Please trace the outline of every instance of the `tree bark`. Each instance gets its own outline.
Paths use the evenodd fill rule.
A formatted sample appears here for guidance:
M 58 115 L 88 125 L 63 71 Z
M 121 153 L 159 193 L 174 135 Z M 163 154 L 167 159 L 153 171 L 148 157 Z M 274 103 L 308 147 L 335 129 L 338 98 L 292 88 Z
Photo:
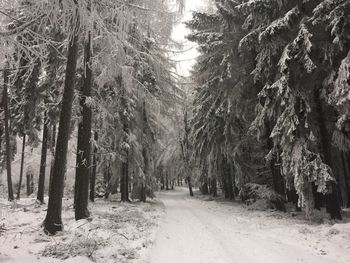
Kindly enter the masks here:
M 48 123 L 47 114 L 45 113 L 43 129 L 42 149 L 41 150 L 41 159 L 39 175 L 39 179 L 37 196 L 37 200 L 42 204 L 44 203 L 44 198 L 45 182 L 46 162 L 47 158 L 48 138 L 48 132 L 49 134 L 48 127 Z
M 73 33 L 68 45 L 67 63 L 62 101 L 56 147 L 53 173 L 48 205 L 47 214 L 44 223 L 44 232 L 51 234 L 55 234 L 59 231 L 63 231 L 63 226 L 61 217 L 62 207 L 62 200 L 64 188 L 64 180 L 69 136 L 72 111 L 72 105 L 74 94 L 74 89 L 76 68 L 78 52 L 78 35 Z M 78 15 L 76 15 L 76 23 L 78 23 L 79 19 Z
M 12 158 L 10 140 L 9 123 L 9 119 L 8 98 L 8 92 L 9 74 L 8 70 L 4 70 L 3 75 L 4 79 L 3 98 L 4 113 L 5 131 L 6 153 L 6 166 L 7 172 L 8 194 L 8 199 L 9 201 L 13 201 L 14 199 L 11 170 L 11 160 Z M 8 68 L 9 63 L 5 63 L 5 67 Z
M 90 186 L 90 201 L 93 202 L 95 201 L 95 189 L 96 179 L 97 161 L 97 148 L 95 144 L 94 148 L 93 160 L 92 167 L 91 179 Z M 95 143 L 98 141 L 98 134 L 95 130 L 94 137 Z
M 34 188 L 33 175 L 32 170 L 28 170 L 30 171 L 27 171 L 26 177 L 27 189 L 27 196 L 29 196 L 34 192 Z
M 17 193 L 17 199 L 20 199 L 20 193 L 22 184 L 23 176 L 24 163 L 25 153 L 25 149 L 26 135 L 24 132 L 23 134 L 22 146 L 21 161 L 20 174 L 18 186 Z
M 127 146 L 125 145 L 123 150 L 122 148 L 123 153 L 123 157 L 121 171 L 121 200 L 122 202 L 129 201 L 129 151 Z M 123 89 L 123 93 L 121 98 L 121 102 L 122 108 L 121 113 L 120 113 L 123 125 L 123 140 L 124 144 L 129 144 L 128 143 L 129 129 L 128 117 L 126 114 L 127 110 L 128 112 L 128 107 L 126 97 L 126 92 L 124 87 Z
M 345 187 L 347 200 L 346 207 L 349 208 L 350 206 L 350 174 L 349 176 L 350 168 L 350 163 L 348 164 L 347 165 L 346 158 L 346 153 L 341 153 L 342 163 L 343 161 L 344 173 Z
M 51 142 L 50 149 L 52 157 L 51 158 L 50 170 L 49 185 L 49 191 L 47 192 L 50 192 L 52 180 L 54 165 L 55 146 L 56 140 L 56 125 L 53 125 L 52 127 Z
M 76 195 L 75 218 L 77 220 L 88 218 L 90 214 L 88 210 L 89 188 L 89 183 L 91 171 L 91 143 L 92 113 L 90 105 L 87 105 L 86 100 L 91 96 L 92 82 L 92 71 L 90 66 L 91 50 L 91 35 L 89 32 L 84 49 L 84 60 L 85 74 L 83 79 L 83 83 L 80 101 L 80 105 L 82 109 L 82 121 L 79 125 L 78 130 L 78 135 L 77 156 L 78 154 L 76 169 L 76 182 L 77 188 Z
M 122 162 L 121 186 L 121 200 L 122 202 L 129 201 L 129 197 L 128 176 L 128 162 L 127 160 Z
M 217 182 L 215 178 L 211 178 L 210 181 L 210 193 L 213 197 L 217 197 Z

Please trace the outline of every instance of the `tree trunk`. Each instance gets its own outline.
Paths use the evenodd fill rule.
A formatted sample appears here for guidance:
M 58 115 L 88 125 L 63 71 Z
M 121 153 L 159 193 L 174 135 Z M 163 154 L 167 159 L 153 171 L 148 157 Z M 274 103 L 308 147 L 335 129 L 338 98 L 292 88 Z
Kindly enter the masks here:
M 187 178 L 188 178 L 188 185 L 190 196 L 194 196 L 192 186 L 191 177 L 189 174 Z
M 125 145 L 124 149 L 122 149 L 123 155 L 122 165 L 121 170 L 121 200 L 122 202 L 129 201 L 129 170 L 128 172 L 129 166 L 129 151 L 127 146 Z M 124 144 L 128 144 L 129 128 L 129 120 L 126 112 L 128 112 L 127 98 L 125 97 L 127 96 L 125 88 L 122 88 L 122 92 L 121 101 L 122 108 L 120 113 L 122 122 L 123 124 L 123 140 Z
M 33 175 L 32 170 L 28 170 L 26 174 L 26 178 L 27 192 L 27 196 L 30 196 L 34 191 L 34 186 Z
M 97 148 L 95 145 L 94 150 L 93 158 L 92 171 L 91 175 L 90 190 L 90 201 L 93 202 L 95 201 L 95 189 L 96 179 L 97 161 Z M 94 136 L 95 144 L 98 140 L 98 134 L 95 130 Z
M 342 163 L 343 161 L 344 173 L 345 187 L 347 200 L 346 207 L 349 208 L 350 206 L 350 174 L 349 176 L 350 168 L 350 163 L 348 167 L 346 160 L 346 153 L 341 153 Z
M 122 162 L 121 181 L 120 186 L 121 184 L 121 200 L 122 202 L 129 201 L 129 189 L 128 184 L 129 186 L 128 177 L 128 160 Z
M 222 175 L 223 187 L 225 194 L 225 198 L 228 199 L 234 199 L 234 194 L 233 183 L 232 181 L 230 164 L 228 162 L 226 157 L 224 155 L 222 158 L 221 171 Z
M 315 95 L 316 112 L 318 113 L 318 121 L 320 133 L 320 143 L 324 157 L 324 162 L 328 165 L 333 169 L 333 166 L 331 150 L 332 145 L 331 144 L 331 137 L 329 136 L 325 120 L 324 119 L 324 111 L 321 99 L 321 91 L 316 90 L 314 95 Z M 341 208 L 340 204 L 338 187 L 336 183 L 332 183 L 332 192 L 326 195 L 327 206 L 327 210 L 330 214 L 332 219 L 342 219 L 341 212 Z
M 47 192 L 50 192 L 52 180 L 54 164 L 55 147 L 56 139 L 56 125 L 54 125 L 52 126 L 51 143 L 50 147 L 51 155 L 50 173 L 49 182 L 49 191 Z
M 74 89 L 76 68 L 78 52 L 78 35 L 74 34 L 71 38 L 68 45 L 67 63 L 62 101 L 56 147 L 53 173 L 52 178 L 52 182 L 49 197 L 47 213 L 44 223 L 44 229 L 46 233 L 53 234 L 63 230 L 63 226 L 61 217 L 62 207 L 62 200 L 64 188 L 64 180 L 66 168 L 66 163 L 68 144 L 72 111 L 72 105 L 74 94 Z M 76 23 L 78 23 L 79 19 L 78 15 L 76 15 Z
M 22 146 L 21 161 L 20 174 L 18 186 L 17 193 L 17 199 L 20 199 L 20 193 L 22 184 L 23 176 L 24 163 L 25 153 L 25 149 L 26 135 L 24 132 L 23 134 Z
M 106 187 L 106 189 L 104 197 L 105 199 L 109 199 L 108 198 L 110 194 L 110 190 L 111 186 L 110 184 L 111 178 L 110 163 L 108 161 L 106 168 L 104 172 L 104 179 Z
M 202 167 L 202 172 L 201 170 L 202 174 L 201 175 L 202 179 L 201 192 L 203 195 L 207 195 L 209 193 L 208 178 L 208 167 L 207 162 L 205 162 Z
M 217 182 L 215 178 L 211 178 L 210 181 L 210 193 L 213 197 L 217 197 Z
M 42 204 L 44 203 L 44 198 L 45 182 L 46 162 L 47 158 L 48 138 L 48 132 L 49 134 L 48 127 L 48 123 L 47 115 L 45 112 L 43 131 L 42 147 L 41 154 L 41 159 L 39 175 L 39 179 L 37 196 L 37 200 Z
M 91 107 L 86 103 L 86 99 L 91 96 L 92 82 L 92 71 L 90 67 L 91 47 L 91 35 L 89 32 L 87 41 L 84 48 L 84 55 L 85 63 L 84 61 L 85 72 L 80 100 L 80 105 L 82 109 L 82 121 L 79 125 L 78 130 L 78 135 L 77 156 L 78 154 L 76 169 L 76 180 L 77 190 L 76 194 L 75 219 L 78 220 L 88 218 L 90 214 L 88 210 L 89 188 L 89 184 L 91 169 L 91 141 L 92 114 Z
M 3 77 L 4 75 L 3 101 L 4 113 L 5 131 L 6 153 L 6 166 L 7 172 L 8 194 L 8 200 L 13 202 L 14 198 L 14 197 L 12 185 L 11 164 L 11 160 L 12 158 L 10 140 L 9 123 L 9 119 L 8 98 L 8 92 L 9 74 L 8 70 L 4 70 Z M 5 67 L 9 67 L 9 63 L 5 63 Z
M 169 183 L 168 172 L 166 172 L 166 190 L 169 190 Z

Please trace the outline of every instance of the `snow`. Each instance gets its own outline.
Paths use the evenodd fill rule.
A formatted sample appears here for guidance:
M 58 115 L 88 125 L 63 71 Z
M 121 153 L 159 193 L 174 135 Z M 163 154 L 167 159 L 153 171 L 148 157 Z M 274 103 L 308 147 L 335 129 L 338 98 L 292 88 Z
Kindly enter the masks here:
M 58 262 L 77 262 L 81 263 L 90 262 L 136 262 L 140 263 L 144 262 L 154 239 L 158 223 L 163 213 L 163 205 L 157 200 L 145 203 L 123 203 L 112 201 L 97 200 L 94 204 L 90 204 L 90 210 L 92 214 L 92 220 L 83 220 L 75 221 L 72 207 L 73 199 L 64 199 L 63 214 L 64 231 L 55 236 L 48 236 L 44 234 L 41 225 L 46 213 L 46 205 L 39 206 L 35 203 L 35 199 L 26 198 L 14 203 L 10 203 L 4 199 L 0 199 L 0 262 L 12 263 L 23 262 L 53 263 Z
M 168 263 L 207 263 L 211 262 L 222 263 L 240 262 L 279 263 L 305 262 L 314 263 L 343 263 L 350 262 L 350 218 L 346 215 L 344 221 L 335 222 L 327 221 L 323 224 L 317 224 L 306 221 L 301 213 L 283 213 L 272 210 L 264 211 L 251 210 L 239 202 L 228 202 L 221 199 L 202 196 L 196 192 L 194 199 L 189 196 L 187 188 L 177 188 L 176 190 L 158 193 L 158 199 L 145 203 L 122 203 L 113 201 L 98 200 L 90 206 L 92 220 L 74 221 L 73 200 L 64 198 L 63 213 L 64 231 L 55 236 L 48 236 L 43 233 L 41 225 L 46 213 L 46 205 L 40 206 L 35 203 L 35 199 L 25 198 L 17 202 L 10 203 L 4 199 L 0 199 L 0 262 L 11 263 L 23 262 L 54 263 L 58 262 L 73 263 L 103 262 Z
M 156 238 L 155 245 L 152 249 L 150 263 L 176 262 L 187 263 L 207 263 L 211 262 L 222 263 L 241 262 L 248 263 L 252 262 L 269 263 L 315 262 L 320 263 L 350 262 L 350 223 L 341 223 L 332 225 L 326 224 L 311 224 L 298 217 L 293 219 L 289 214 L 267 211 L 250 211 L 239 203 L 209 201 L 213 199 L 192 199 L 188 196 L 187 189 L 183 189 L 177 191 L 162 193 L 161 197 L 166 207 L 166 214 Z

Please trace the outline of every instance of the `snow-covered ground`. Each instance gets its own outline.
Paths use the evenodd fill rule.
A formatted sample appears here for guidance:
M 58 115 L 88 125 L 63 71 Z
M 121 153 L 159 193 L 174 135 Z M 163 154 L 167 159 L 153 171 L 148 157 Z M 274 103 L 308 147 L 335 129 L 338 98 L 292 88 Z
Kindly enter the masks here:
M 162 193 L 160 197 L 166 208 L 166 214 L 157 235 L 155 245 L 150 254 L 150 263 L 213 263 L 230 263 L 234 262 L 253 263 L 282 263 L 308 262 L 321 263 L 350 262 L 350 223 L 326 224 L 312 224 L 297 216 L 293 218 L 289 213 L 253 211 L 249 210 L 238 203 L 220 202 L 189 197 L 185 188 L 172 192 Z
M 34 199 L 27 198 L 12 204 L 0 198 L 0 262 L 12 263 L 69 262 L 77 262 L 81 263 L 88 262 L 146 262 L 147 255 L 154 239 L 158 224 L 165 208 L 160 202 L 156 201 L 145 203 L 124 203 L 99 200 L 95 203 L 90 205 L 93 221 L 83 220 L 75 221 L 72 206 L 73 201 L 69 199 L 64 199 L 63 220 L 65 227 L 63 232 L 55 236 L 48 236 L 44 234 L 41 225 L 46 213 L 46 206 L 37 206 Z
M 230 263 L 234 262 L 285 263 L 298 262 L 331 263 L 350 262 L 350 222 L 348 217 L 344 222 L 320 224 L 313 224 L 304 220 L 302 215 L 269 211 L 253 211 L 236 202 L 227 202 L 198 195 L 190 199 L 186 188 L 179 188 L 173 191 L 161 192 L 158 197 L 164 204 L 156 200 L 146 203 L 124 203 L 100 200 L 90 205 L 93 221 L 82 220 L 75 222 L 71 199 L 64 199 L 63 219 L 66 229 L 57 236 L 51 237 L 44 234 L 41 225 L 46 213 L 46 206 L 36 206 L 35 199 L 27 198 L 11 204 L 4 199 L 0 199 L 0 262 L 10 263 L 15 262 L 28 263 L 83 262 L 172 263 Z

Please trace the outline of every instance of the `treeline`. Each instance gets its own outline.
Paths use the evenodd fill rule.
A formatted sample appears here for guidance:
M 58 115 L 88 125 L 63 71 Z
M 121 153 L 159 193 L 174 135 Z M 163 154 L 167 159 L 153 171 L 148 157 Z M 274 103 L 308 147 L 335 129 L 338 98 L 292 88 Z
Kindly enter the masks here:
M 212 13 L 194 12 L 192 20 L 186 24 L 192 32 L 187 39 L 197 43 L 200 54 L 192 74 L 196 89 L 190 116 L 190 129 L 188 133 L 194 164 L 200 172 L 195 177 L 203 193 L 217 194 L 217 183 L 221 187 L 227 199 L 239 194 L 244 200 L 253 195 L 271 199 L 280 210 L 285 210 L 284 202 L 290 201 L 304 208 L 308 217 L 312 216 L 314 209 L 326 207 L 332 218 L 342 219 L 341 207 L 350 207 L 350 120 L 349 116 L 350 80 L 350 0 L 336 0 L 297 1 L 293 0 L 262 0 L 247 1 L 216 0 L 216 10 Z
M 93 0 L 39 1 L 28 1 L 0 2 L 1 15 L 0 46 L 1 72 L 3 76 L 2 87 L 2 107 L 1 144 L 7 148 L 2 153 L 7 174 L 8 200 L 14 200 L 11 168 L 17 136 L 22 138 L 22 149 L 20 177 L 17 189 L 17 199 L 20 198 L 26 145 L 33 147 L 41 146 L 40 166 L 37 187 L 37 201 L 43 205 L 45 192 L 49 194 L 47 215 L 43 224 L 46 233 L 53 234 L 63 229 L 62 218 L 62 199 L 66 182 L 68 145 L 76 143 L 76 159 L 74 193 L 75 220 L 89 217 L 88 202 L 102 195 L 107 198 L 110 193 L 121 192 L 121 201 L 130 201 L 129 193 L 135 199 L 145 202 L 147 197 L 153 197 L 153 190 L 158 187 L 154 171 L 159 153 L 163 148 L 163 136 L 171 126 L 170 114 L 179 100 L 175 79 L 171 72 L 173 66 L 166 54 L 173 25 L 183 6 L 181 0 L 175 3 L 180 7 L 175 11 L 169 10 L 169 2 L 140 0 L 128 1 Z M 49 178 L 45 178 L 49 152 L 52 158 Z M 167 120 L 169 128 L 165 126 L 163 120 Z

